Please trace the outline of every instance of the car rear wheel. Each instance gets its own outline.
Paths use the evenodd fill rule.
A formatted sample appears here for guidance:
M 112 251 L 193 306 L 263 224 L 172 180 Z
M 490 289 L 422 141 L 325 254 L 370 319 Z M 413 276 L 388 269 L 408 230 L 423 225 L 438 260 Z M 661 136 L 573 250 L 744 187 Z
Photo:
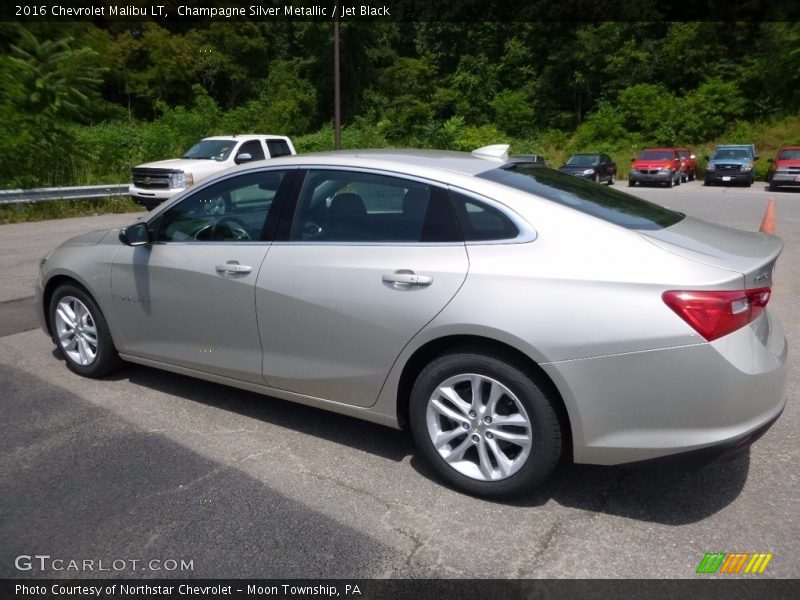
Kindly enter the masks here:
M 599 184 L 601 180 L 600 174 L 598 173 L 596 173 L 594 177 L 594 181 Z
M 608 185 L 611 186 L 615 184 L 616 180 L 615 173 L 612 173 L 608 181 Z
M 83 376 L 95 378 L 103 376 L 118 368 L 122 362 L 117 353 L 105 318 L 93 299 L 82 289 L 73 285 L 63 285 L 56 290 L 51 299 L 49 309 L 51 331 L 56 347 L 65 360 L 67 367 L 72 371 Z
M 675 179 L 674 174 L 672 174 L 669 179 L 667 183 L 667 187 L 671 188 L 674 187 L 675 183 Z
M 560 458 L 562 445 L 561 429 L 552 401 L 537 383 L 520 369 L 499 359 L 470 351 L 442 355 L 429 364 L 419 375 L 412 390 L 409 411 L 411 429 L 418 448 L 443 478 L 455 487 L 470 494 L 488 497 L 508 497 L 518 495 L 544 482 Z

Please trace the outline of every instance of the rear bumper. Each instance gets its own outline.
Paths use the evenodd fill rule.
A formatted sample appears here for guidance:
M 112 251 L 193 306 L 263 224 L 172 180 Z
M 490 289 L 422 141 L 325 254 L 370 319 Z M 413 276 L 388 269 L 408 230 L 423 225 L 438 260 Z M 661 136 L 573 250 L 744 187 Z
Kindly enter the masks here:
M 703 468 L 713 463 L 725 462 L 733 460 L 744 453 L 771 428 L 783 412 L 783 407 L 780 412 L 770 420 L 753 430 L 735 439 L 726 441 L 712 446 L 671 455 L 629 463 L 625 466 L 647 469 L 674 469 L 687 470 Z
M 746 327 L 711 343 L 704 342 L 693 345 L 546 364 L 542 366 L 562 393 L 572 428 L 574 460 L 578 463 L 614 465 L 647 461 L 689 453 L 690 458 L 713 459 L 750 443 L 776 420 L 783 410 L 787 367 L 788 345 L 779 321 L 767 310 L 761 317 Z

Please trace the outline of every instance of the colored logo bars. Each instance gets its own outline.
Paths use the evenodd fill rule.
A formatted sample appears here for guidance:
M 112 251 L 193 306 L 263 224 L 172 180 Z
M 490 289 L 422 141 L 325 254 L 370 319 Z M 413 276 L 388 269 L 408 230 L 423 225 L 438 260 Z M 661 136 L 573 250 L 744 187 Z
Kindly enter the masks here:
M 696 571 L 698 573 L 706 574 L 711 573 L 718 573 L 737 574 L 741 573 L 750 574 L 759 574 L 763 573 L 773 556 L 773 553 L 748 553 L 744 552 L 734 553 L 727 553 L 720 552 L 716 553 L 706 553 Z

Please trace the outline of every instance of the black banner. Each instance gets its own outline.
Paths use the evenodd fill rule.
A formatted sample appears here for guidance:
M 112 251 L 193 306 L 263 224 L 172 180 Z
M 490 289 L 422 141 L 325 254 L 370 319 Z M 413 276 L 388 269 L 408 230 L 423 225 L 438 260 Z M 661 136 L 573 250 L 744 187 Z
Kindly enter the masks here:
M 778 580 L 731 578 L 681 580 L 428 580 L 424 579 L 378 580 L 355 579 L 351 580 L 107 580 L 98 579 L 70 580 L 0 580 L 0 599 L 57 598 L 65 600 L 101 599 L 108 600 L 139 599 L 202 599 L 219 598 L 248 599 L 299 599 L 350 598 L 360 600 L 412 599 L 416 600 L 457 598 L 461 600 L 526 599 L 602 600 L 636 598 L 651 600 L 685 600 L 689 598 L 708 600 L 758 599 L 785 600 L 800 598 L 800 582 L 796 580 Z
M 203 21 L 223 22 L 230 21 L 403 21 L 407 22 L 438 21 L 464 22 L 475 21 L 549 21 L 572 22 L 631 21 L 800 21 L 800 3 L 753 0 L 739 3 L 722 0 L 453 0 L 446 2 L 432 2 L 428 0 L 46 0 L 14 0 L 0 3 L 0 20 L 25 22 L 71 20 L 184 22 Z

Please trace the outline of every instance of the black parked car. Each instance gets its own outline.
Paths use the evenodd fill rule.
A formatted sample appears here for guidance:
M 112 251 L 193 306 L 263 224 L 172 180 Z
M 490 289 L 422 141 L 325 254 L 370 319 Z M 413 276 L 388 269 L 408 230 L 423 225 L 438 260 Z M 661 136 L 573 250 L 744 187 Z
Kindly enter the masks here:
M 559 169 L 560 171 L 593 180 L 598 183 L 605 182 L 609 185 L 615 184 L 617 168 L 616 164 L 607 154 L 599 153 L 579 153 L 571 156 Z

